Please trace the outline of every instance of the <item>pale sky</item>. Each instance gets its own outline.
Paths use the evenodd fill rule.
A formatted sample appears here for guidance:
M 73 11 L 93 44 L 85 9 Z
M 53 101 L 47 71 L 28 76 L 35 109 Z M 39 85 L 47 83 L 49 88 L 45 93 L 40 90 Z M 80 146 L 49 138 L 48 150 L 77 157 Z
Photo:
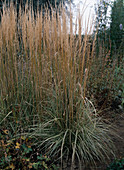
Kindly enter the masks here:
M 75 17 L 78 16 L 79 11 L 79 9 L 81 13 L 85 13 L 83 14 L 82 25 L 83 29 L 82 31 L 83 33 L 86 29 L 87 25 L 88 24 L 88 26 L 89 30 L 91 25 L 92 25 L 93 20 L 95 16 L 94 6 L 96 2 L 97 4 L 96 0 L 75 0 L 72 2 L 74 2 L 76 9 L 75 7 L 74 13 Z M 91 21 L 88 23 L 88 18 L 90 18 L 89 20 Z
M 74 5 L 72 5 L 73 21 L 73 22 L 75 25 L 75 21 L 79 14 L 79 10 L 82 15 L 83 10 L 84 12 L 84 8 L 85 6 L 85 11 L 82 18 L 82 26 L 83 28 L 82 31 L 83 34 L 86 29 L 87 23 L 88 25 L 88 29 L 90 30 L 91 25 L 93 28 L 93 21 L 95 18 L 96 17 L 95 12 L 95 4 L 97 4 L 101 1 L 99 0 L 73 0 Z M 110 8 L 108 11 L 108 15 L 110 15 Z M 114 0 L 106 0 L 111 2 Z M 90 21 L 88 24 L 88 18 L 90 18 L 89 21 Z

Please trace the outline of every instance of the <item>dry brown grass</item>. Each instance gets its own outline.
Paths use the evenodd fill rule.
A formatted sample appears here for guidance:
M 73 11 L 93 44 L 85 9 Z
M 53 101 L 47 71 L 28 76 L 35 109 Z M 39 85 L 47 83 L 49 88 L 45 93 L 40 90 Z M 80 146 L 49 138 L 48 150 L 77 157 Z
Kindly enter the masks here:
M 82 42 L 81 29 L 82 31 L 81 23 L 82 19 L 81 17 L 77 18 L 79 25 L 78 36 L 76 39 L 76 34 L 77 30 L 75 30 L 73 34 L 72 14 L 70 16 L 68 25 L 66 14 L 64 8 L 60 8 L 61 16 L 53 10 L 51 17 L 49 11 L 47 8 L 43 18 L 42 11 L 34 18 L 33 10 L 28 10 L 28 7 L 26 7 L 25 11 L 19 13 L 19 17 L 17 19 L 17 14 L 12 4 L 10 8 L 4 6 L 2 18 L 0 26 L 0 54 L 1 58 L 0 63 L 1 73 L 0 71 L 1 88 L 1 98 L 6 98 L 7 94 L 11 99 L 11 96 L 15 96 L 19 99 L 20 92 L 24 98 L 24 96 L 28 97 L 28 88 L 32 88 L 32 97 L 35 101 L 38 109 L 39 102 L 44 103 L 46 99 L 47 94 L 52 92 L 53 88 L 59 96 L 64 97 L 65 105 L 69 108 L 70 118 L 73 119 L 75 100 L 75 95 L 81 92 L 77 91 L 77 87 L 79 83 L 83 86 L 83 97 L 85 98 L 86 85 L 89 68 L 90 59 L 93 58 L 93 53 L 94 49 L 95 39 L 93 43 L 92 52 L 90 52 L 90 45 L 88 44 L 89 38 L 86 32 Z M 67 101 L 69 97 L 69 105 Z

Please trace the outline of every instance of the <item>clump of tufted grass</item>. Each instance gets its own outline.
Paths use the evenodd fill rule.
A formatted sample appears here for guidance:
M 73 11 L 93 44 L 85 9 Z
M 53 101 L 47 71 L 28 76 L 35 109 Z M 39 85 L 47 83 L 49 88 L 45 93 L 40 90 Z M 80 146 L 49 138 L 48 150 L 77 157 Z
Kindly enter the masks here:
M 95 165 L 96 160 L 98 161 L 105 162 L 109 157 L 111 153 L 111 155 L 114 153 L 112 149 L 114 148 L 113 143 L 109 135 L 111 133 L 109 123 L 108 125 L 98 116 L 95 108 L 92 102 L 85 97 L 85 100 L 82 95 L 82 94 L 75 96 L 76 105 L 74 105 L 74 113 L 73 120 L 70 120 L 69 113 L 69 109 L 65 110 L 65 105 L 64 107 L 63 101 L 59 95 L 54 91 L 52 96 L 48 101 L 48 106 L 44 109 L 46 109 L 46 113 L 43 118 L 43 122 L 31 127 L 31 134 L 29 133 L 35 140 L 34 144 L 50 157 L 53 157 L 56 161 L 61 160 L 61 167 L 63 167 L 63 162 L 67 161 L 67 162 L 71 160 L 72 166 L 78 161 L 80 169 L 90 164 L 90 166 Z M 59 103 L 56 102 L 58 99 Z M 76 89 L 80 88 L 80 84 L 78 88 Z
M 64 9 L 62 6 L 56 11 L 52 9 L 51 12 L 46 8 L 44 16 L 42 10 L 34 17 L 31 7 L 26 6 L 24 13 L 20 8 L 20 12 L 18 16 L 16 11 L 12 4 L 8 8 L 4 5 L 3 12 L 1 19 L 0 30 L 0 89 L 1 111 L 2 109 L 1 119 L 4 118 L 2 122 L 10 121 L 14 122 L 19 119 L 21 126 L 23 126 L 23 132 L 31 125 L 33 126 L 31 135 L 40 140 L 40 144 L 36 142 L 36 144 L 41 146 L 45 153 L 51 156 L 61 158 L 61 164 L 64 158 L 72 157 L 72 164 L 77 157 L 80 162 L 95 162 L 95 159 L 104 159 L 111 151 L 111 140 L 109 140 L 108 132 L 108 128 L 97 116 L 92 103 L 86 98 L 87 80 L 94 56 L 95 52 L 95 37 L 90 44 L 90 37 L 88 34 L 88 25 L 83 39 L 81 34 L 82 26 L 82 19 L 80 15 L 77 19 L 78 23 L 78 28 L 73 26 L 72 19 L 73 15 L 71 14 L 68 20 Z M 20 108 L 13 112 L 13 110 L 17 104 Z M 24 124 L 24 120 L 28 120 L 26 125 Z M 78 36 L 75 34 L 78 30 Z

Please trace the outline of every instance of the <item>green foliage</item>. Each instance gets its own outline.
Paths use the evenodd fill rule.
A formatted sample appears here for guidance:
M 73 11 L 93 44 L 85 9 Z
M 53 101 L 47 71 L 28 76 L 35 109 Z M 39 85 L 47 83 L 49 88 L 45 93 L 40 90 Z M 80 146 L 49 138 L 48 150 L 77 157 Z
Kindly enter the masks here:
M 87 96 L 88 96 L 92 95 L 94 100 L 95 100 L 96 104 L 101 110 L 105 108 L 107 108 L 111 106 L 111 103 L 113 98 L 114 92 L 113 79 L 114 75 L 114 71 L 115 67 L 110 58 L 110 53 L 108 52 L 105 56 L 105 52 L 103 48 L 101 51 L 101 52 L 98 57 L 95 58 L 92 64 L 92 67 L 89 73 L 88 81 L 87 86 Z
M 117 98 L 120 98 L 120 104 L 118 104 L 122 106 L 123 109 L 124 107 L 124 57 L 121 62 L 120 66 L 116 65 L 114 71 L 113 75 L 114 73 L 113 83 L 114 95 L 117 101 Z
M 45 169 L 55 170 L 53 169 L 57 170 L 57 168 L 51 161 L 47 156 L 41 154 L 41 152 L 33 147 L 31 142 L 32 140 L 27 137 L 22 136 L 14 138 L 10 138 L 10 132 L 7 130 L 1 130 L 0 135 L 0 155 L 1 159 L 0 160 L 0 169 L 23 169 L 40 169 L 47 170 Z
M 124 158 L 120 158 L 122 159 L 117 159 L 112 162 L 108 167 L 107 170 L 123 170 L 124 168 Z
M 112 47 L 118 49 L 122 48 L 120 49 L 122 49 L 124 45 L 124 18 L 123 20 L 124 16 L 124 1 L 122 0 L 117 0 L 115 1 L 114 2 L 114 3 L 112 7 L 111 18 L 110 32 L 110 36 L 112 43 Z M 121 29 L 120 24 L 122 24 L 122 28 Z
M 88 86 L 88 90 L 90 95 L 92 94 L 96 101 L 97 105 L 98 105 L 102 108 L 107 107 L 111 107 L 112 102 L 116 100 L 117 102 L 115 105 L 118 107 L 118 101 L 122 100 L 122 106 L 123 104 L 123 96 L 124 90 L 123 85 L 124 59 L 124 47 L 123 49 L 124 43 L 124 31 L 123 27 L 124 23 L 123 17 L 124 19 L 124 4 L 123 0 L 117 0 L 113 2 L 115 3 L 107 3 L 109 2 L 102 0 L 104 1 L 100 1 L 100 5 L 98 7 L 96 23 L 96 25 L 95 25 L 98 30 L 98 32 L 96 40 L 96 57 L 94 61 L 93 62 L 89 78 Z M 107 18 L 107 13 L 108 7 L 111 7 L 111 16 Z M 119 100 L 117 98 L 121 90 L 121 95 Z M 110 24 L 110 28 L 108 27 L 107 29 L 107 24 Z M 107 21 L 111 21 L 110 23 Z
M 123 20 L 124 16 L 124 1 L 122 0 L 116 0 L 112 6 L 111 18 L 110 31 L 111 47 L 111 56 L 114 60 L 116 56 L 117 56 L 118 61 L 118 65 L 120 65 L 124 57 L 124 47 L 123 49 L 124 43 L 124 18 Z M 115 56 L 114 57 L 115 52 L 117 55 Z
M 89 73 L 89 76 L 87 86 L 87 96 L 88 96 L 92 95 L 94 100 L 95 100 L 97 106 L 102 109 L 109 108 L 118 108 L 119 106 L 123 107 L 124 95 L 124 82 L 123 84 L 124 78 L 124 61 L 123 59 L 120 66 L 119 66 L 116 58 L 113 62 L 110 55 L 110 52 L 105 55 L 103 51 L 103 56 L 102 54 L 98 57 L 96 57 L 92 64 L 92 67 Z M 115 57 L 118 58 L 118 56 Z M 94 71 L 95 69 L 95 73 Z M 114 101 L 114 105 L 113 103 Z
M 124 43 L 124 19 L 123 21 L 124 15 L 124 1 L 122 0 L 116 0 L 113 2 L 109 2 L 102 0 L 104 1 L 100 1 L 100 3 L 96 12 L 97 15 L 96 19 L 95 26 L 98 31 L 96 49 L 96 55 L 99 56 L 100 49 L 101 47 L 104 48 L 109 51 L 109 49 L 111 53 L 110 54 L 111 58 L 113 61 L 117 59 L 118 59 L 118 63 L 119 65 L 122 61 L 124 54 L 124 47 L 123 49 Z M 107 16 L 107 12 L 109 8 L 110 6 L 111 8 L 111 13 L 110 17 Z M 108 28 L 107 26 L 108 24 Z M 109 26 L 110 24 L 110 28 Z
M 107 14 L 108 12 L 108 10 L 110 6 L 110 2 L 109 2 L 105 0 L 101 0 L 98 4 L 95 9 L 96 13 L 95 28 L 95 32 L 97 32 L 96 43 L 96 56 L 99 57 L 101 49 L 102 48 L 106 49 L 106 51 L 109 51 L 110 47 L 110 29 L 106 26 L 109 25 L 109 18 Z

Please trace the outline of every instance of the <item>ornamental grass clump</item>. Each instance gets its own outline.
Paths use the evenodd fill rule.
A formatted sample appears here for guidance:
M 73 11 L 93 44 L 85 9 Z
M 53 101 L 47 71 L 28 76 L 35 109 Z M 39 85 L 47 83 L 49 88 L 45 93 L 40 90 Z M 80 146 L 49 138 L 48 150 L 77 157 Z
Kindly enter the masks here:
M 8 108 L 6 109 L 1 109 L 2 113 L 0 119 L 4 118 L 4 122 L 8 120 L 15 121 L 11 118 L 14 114 L 16 122 L 19 118 L 19 114 L 21 113 L 20 119 L 21 119 L 20 123 L 23 128 L 23 133 L 30 125 L 29 134 L 36 140 L 35 144 L 47 155 L 57 159 L 60 158 L 62 163 L 64 158 L 65 159 L 71 158 L 73 164 L 76 158 L 80 162 L 95 162 L 95 159 L 102 160 L 111 153 L 112 144 L 108 134 L 109 129 L 107 125 L 101 121 L 97 114 L 93 104 L 90 100 L 86 98 L 87 80 L 95 53 L 95 38 L 91 41 L 91 37 L 88 33 L 88 24 L 84 36 L 82 36 L 82 18 L 80 14 L 77 18 L 78 27 L 73 25 L 72 20 L 73 16 L 71 12 L 69 18 L 67 18 L 64 8 L 62 6 L 57 10 L 51 9 L 51 12 L 46 8 L 43 15 L 42 9 L 36 14 L 35 18 L 31 7 L 25 7 L 25 11 L 23 12 L 20 6 L 20 11 L 18 15 L 12 4 L 8 8 L 4 5 L 0 26 L 0 92 L 1 108 Z M 11 109 L 16 105 L 19 106 L 18 114 Z M 25 120 L 27 121 L 27 125 L 24 124 Z M 11 113 L 11 116 L 7 112 Z
M 43 118 L 43 122 L 31 127 L 31 132 L 32 130 L 31 136 L 33 136 L 35 140 L 35 145 L 39 147 L 45 153 L 56 160 L 61 159 L 61 167 L 63 164 L 63 160 L 68 162 L 71 158 L 72 166 L 75 162 L 75 159 L 79 164 L 81 169 L 87 165 L 87 164 L 94 165 L 96 160 L 104 162 L 106 158 L 109 159 L 109 153 L 113 154 L 112 150 L 113 146 L 112 142 L 109 136 L 110 126 L 104 123 L 101 119 L 97 114 L 92 102 L 85 97 L 85 100 L 83 97 L 82 92 L 80 92 L 80 95 L 75 96 L 75 100 L 76 104 L 73 103 L 73 119 L 71 119 L 69 113 L 70 113 L 69 108 L 65 108 L 62 98 L 55 93 L 57 92 L 53 92 L 53 96 L 48 99 L 48 105 L 46 108 L 46 112 Z M 77 84 L 77 92 L 81 86 Z M 68 101 L 69 103 L 69 98 Z

